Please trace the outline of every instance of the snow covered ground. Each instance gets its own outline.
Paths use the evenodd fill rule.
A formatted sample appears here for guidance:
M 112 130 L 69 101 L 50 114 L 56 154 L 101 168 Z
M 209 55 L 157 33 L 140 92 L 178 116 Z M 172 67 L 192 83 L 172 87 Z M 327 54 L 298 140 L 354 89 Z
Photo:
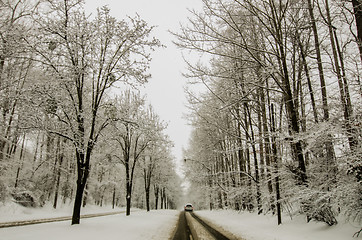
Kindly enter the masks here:
M 353 238 L 353 234 L 362 228 L 361 224 L 353 224 L 340 220 L 336 226 L 329 227 L 327 224 L 312 221 L 308 223 L 302 216 L 294 217 L 292 221 L 288 216 L 284 216 L 282 225 L 278 226 L 276 216 L 266 215 L 258 215 L 254 213 L 230 211 L 226 211 L 197 211 L 196 213 L 200 216 L 232 233 L 237 236 L 241 237 L 246 240 L 351 240 L 362 239 L 361 233 L 359 238 Z
M 80 225 L 70 225 L 70 221 L 6 228 L 0 229 L 0 240 L 62 240 L 66 239 L 71 240 L 100 240 L 104 239 L 111 240 L 115 239 L 136 240 L 165 240 L 170 238 L 175 229 L 178 218 L 179 211 L 171 210 L 162 210 L 147 212 L 143 210 L 132 211 L 131 216 L 127 217 L 123 214 L 86 219 L 82 219 Z M 340 220 L 338 226 L 328 227 L 326 224 L 314 222 L 306 223 L 304 217 L 296 217 L 292 220 L 286 216 L 283 217 L 283 225 L 277 226 L 276 221 L 276 217 L 267 215 L 257 215 L 252 213 L 229 211 L 195 211 L 198 215 L 205 218 L 237 236 L 246 240 L 351 240 L 362 239 L 362 235 L 358 238 L 353 238 L 352 235 L 361 228 L 361 224 L 353 224 L 344 222 Z M 20 220 L 36 219 L 50 217 L 68 216 L 71 215 L 71 206 L 65 206 L 53 211 L 50 205 L 40 209 L 30 209 L 21 207 L 15 204 L 8 204 L 5 206 L 0 204 L 0 222 Z M 102 212 L 122 211 L 125 209 L 112 209 L 108 207 L 101 208 L 93 206 L 88 206 L 82 210 L 82 214 Z
M 0 240 L 65 240 L 63 239 L 72 240 L 117 240 L 121 239 L 130 240 L 166 240 L 170 238 L 177 222 L 179 212 L 174 210 L 165 210 L 148 212 L 140 210 L 131 213 L 131 216 L 126 217 L 125 214 L 120 214 L 102 217 L 82 219 L 80 225 L 75 225 L 71 226 L 69 221 L 32 225 L 17 227 L 4 228 L 0 229 Z M 58 210 L 51 210 L 47 207 L 43 209 L 27 209 L 20 207 L 8 207 L 0 206 L 1 222 L 17 220 L 25 220 L 49 217 L 69 216 L 70 208 L 62 208 Z M 82 214 L 102 212 L 109 212 L 113 210 L 104 208 L 92 207 L 88 206 L 82 210 Z M 116 209 L 112 211 L 119 211 L 125 209 Z
M 27 208 L 12 202 L 10 202 L 5 205 L 0 203 L 0 223 L 3 222 L 17 221 L 26 220 L 47 218 L 64 217 L 72 215 L 72 211 L 73 209 L 71 204 L 66 204 L 62 205 L 55 210 L 51 205 L 47 205 L 42 208 Z M 89 205 L 81 209 L 81 214 L 90 214 L 103 212 L 107 212 L 124 211 L 124 208 L 119 208 L 113 209 L 110 207 L 102 207 Z

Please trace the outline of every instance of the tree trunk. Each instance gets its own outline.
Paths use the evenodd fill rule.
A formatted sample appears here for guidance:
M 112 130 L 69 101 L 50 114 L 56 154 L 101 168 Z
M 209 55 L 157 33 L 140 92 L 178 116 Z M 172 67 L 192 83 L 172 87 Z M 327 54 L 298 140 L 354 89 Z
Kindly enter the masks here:
M 296 30 L 296 33 L 299 47 L 303 66 L 306 77 L 309 93 L 311 101 L 312 108 L 313 112 L 314 120 L 317 124 L 319 122 L 318 118 L 318 114 L 315 102 L 314 93 L 311 82 L 310 75 L 306 59 L 305 51 L 302 43 L 300 39 L 300 36 L 298 30 Z
M 314 16 L 313 8 L 311 0 L 308 0 L 308 8 L 310 16 L 312 28 L 314 36 L 315 47 L 316 51 L 318 69 L 319 73 L 321 89 L 322 99 L 324 117 L 324 121 L 328 121 L 329 119 L 329 111 L 328 107 L 327 94 L 323 68 L 321 55 L 319 39 L 318 34 L 315 17 Z
M 146 191 L 146 207 L 148 213 L 150 210 L 150 193 L 149 189 L 147 190 Z
M 333 56 L 335 69 L 337 76 L 340 92 L 340 97 L 343 109 L 344 109 L 345 124 L 349 138 L 350 147 L 353 148 L 354 143 L 353 136 L 350 125 L 350 121 L 351 109 L 348 88 L 344 83 L 347 83 L 346 79 L 343 80 L 342 71 L 339 61 L 337 51 L 337 47 L 336 45 L 338 41 L 335 31 L 334 27 L 332 25 L 332 21 L 330 15 L 329 4 L 328 0 L 325 0 L 325 4 L 327 19 L 327 23 L 329 31 L 331 45 Z M 332 142 L 332 137 L 329 133 L 328 138 L 326 145 L 327 151 L 326 167 L 327 165 L 328 174 L 335 183 L 336 180 L 336 173 L 337 167 L 336 162 L 335 155 Z M 342 57 L 340 58 L 342 66 L 344 65 Z
M 260 175 L 261 181 L 264 181 L 265 177 L 265 168 L 266 164 L 265 163 L 265 148 L 263 134 L 262 119 L 261 115 L 262 115 L 260 107 L 257 110 L 258 132 L 259 132 L 258 135 L 259 153 L 260 165 Z M 260 101 L 259 104 L 260 106 Z
M 289 124 L 292 135 L 299 134 L 300 130 L 298 116 L 298 112 L 295 106 L 294 100 L 291 88 L 288 70 L 287 59 L 285 51 L 284 41 L 282 33 L 282 28 L 281 23 L 275 20 L 274 24 L 275 30 L 275 36 L 277 40 L 277 45 L 279 52 L 279 56 L 278 58 L 280 66 L 282 79 L 284 100 L 285 102 L 286 110 L 288 114 Z M 302 144 L 300 140 L 292 140 L 290 143 L 292 149 L 294 153 L 295 159 L 298 164 L 298 171 L 296 176 L 300 184 L 306 184 L 307 180 L 306 169 L 304 159 Z M 277 15 L 275 12 L 277 10 L 273 9 L 274 14 Z M 274 19 L 278 19 L 275 16 Z
M 163 193 L 164 189 L 165 188 L 161 188 L 160 191 L 160 197 L 161 197 L 160 201 L 161 199 L 160 204 L 160 209 L 163 209 L 164 195 Z
M 131 203 L 132 189 L 132 182 L 127 182 L 126 187 L 127 192 L 126 195 L 126 216 L 129 216 L 131 212 L 130 211 L 131 207 Z
M 84 189 L 85 187 L 85 183 L 83 183 L 82 179 L 78 179 L 77 182 L 77 186 L 75 199 L 74 203 L 72 221 L 72 225 L 81 223 L 80 222 L 80 215 L 82 203 Z
M 272 103 L 271 108 L 271 114 L 272 118 L 271 121 L 272 143 L 272 147 L 274 163 L 274 173 L 275 177 L 274 178 L 275 182 L 276 196 L 276 200 L 277 214 L 278 224 L 279 226 L 282 222 L 281 213 L 281 204 L 280 187 L 279 172 L 278 167 L 279 169 L 278 162 L 277 147 L 275 133 L 275 128 L 276 130 L 275 123 L 275 119 L 274 106 Z
M 362 4 L 361 0 L 352 0 L 352 3 L 355 17 L 357 30 L 358 44 L 358 48 L 359 48 L 361 63 L 362 61 Z
M 144 171 L 144 178 L 146 199 L 146 207 L 148 213 L 150 210 L 150 192 L 151 176 L 151 169 L 148 170 L 148 172 L 145 168 Z
M 115 185 L 113 189 L 112 202 L 112 209 L 116 208 L 115 207 L 115 206 L 116 200 L 115 202 L 116 198 L 115 199 L 116 195 L 116 188 Z
M 84 207 L 82 208 L 86 207 L 88 198 L 88 185 L 86 182 L 83 195 L 82 207 Z
M 39 131 L 37 135 L 35 149 L 34 147 L 35 152 L 34 153 L 32 165 L 32 168 L 31 181 L 34 176 L 36 167 L 36 163 L 38 154 L 38 151 L 40 139 L 41 132 Z
M 72 225 L 75 224 L 79 224 L 80 222 L 80 215 L 83 197 L 83 195 L 86 183 L 85 176 L 85 171 L 83 170 L 78 170 L 78 175 L 76 191 L 75 199 L 74 204 L 72 220 Z
M 23 166 L 23 155 L 25 142 L 25 138 L 26 136 L 24 132 L 22 143 L 19 159 L 19 163 L 16 175 L 16 178 L 14 188 L 17 188 L 18 186 L 19 176 L 21 169 Z
M 349 91 L 348 82 L 346 76 L 344 65 L 344 62 L 342 52 L 340 48 L 338 38 L 336 33 L 336 29 L 332 27 L 331 22 L 329 25 L 332 31 L 332 39 L 334 36 L 336 50 L 335 48 L 334 53 L 335 54 L 336 54 L 335 60 L 338 64 L 338 57 L 340 62 L 341 79 L 339 79 L 339 87 L 342 89 L 340 90 L 341 96 L 341 101 L 343 105 L 344 109 L 344 114 L 345 120 L 346 130 L 348 134 L 348 138 L 350 149 L 353 150 L 357 147 L 358 143 L 358 141 L 356 137 L 355 138 L 355 133 L 352 127 L 351 123 L 351 119 L 353 114 L 353 110 Z M 331 20 L 329 14 L 329 10 L 327 11 L 328 17 L 328 21 L 330 22 Z M 326 9 L 328 6 L 328 1 L 326 1 Z
M 56 209 L 57 205 L 59 189 L 60 183 L 61 171 L 64 155 L 64 145 L 66 140 L 64 140 L 62 146 L 60 147 L 59 160 L 57 172 L 57 177 L 56 181 L 55 192 L 54 199 L 53 208 Z
M 263 210 L 262 211 L 261 196 L 260 186 L 259 173 L 259 169 L 257 156 L 255 144 L 255 140 L 254 133 L 251 116 L 250 110 L 247 104 L 245 103 L 248 115 L 249 121 L 250 131 L 251 135 L 248 134 L 248 138 L 250 138 L 252 148 L 253 152 L 254 163 L 255 177 L 256 191 L 257 206 L 258 210 L 258 214 L 261 214 Z
M 89 165 L 90 155 L 85 156 L 85 155 L 82 151 L 82 149 L 76 148 L 77 168 L 77 181 L 76 194 L 74 204 L 72 220 L 72 225 L 81 223 L 80 222 L 80 213 L 82 205 L 83 195 L 84 191 L 87 181 L 89 173 Z
M 267 101 L 269 102 L 269 94 L 265 94 L 263 87 L 258 88 L 258 94 L 260 98 L 260 102 L 262 121 L 262 133 L 264 141 L 265 156 L 266 170 L 266 175 L 268 190 L 270 198 L 270 206 L 273 213 L 275 211 L 274 198 L 272 194 L 273 192 L 273 188 L 271 172 L 271 151 L 270 134 L 268 124 L 267 111 L 266 104 L 267 106 Z M 268 80 L 267 78 L 265 85 L 266 91 L 269 91 Z M 267 100 L 266 99 L 267 96 Z
M 156 185 L 154 185 L 154 189 L 155 201 L 155 209 L 158 210 L 158 206 L 159 194 L 159 187 Z
M 209 172 L 208 180 L 209 190 L 209 210 L 212 211 L 213 209 L 213 198 L 212 194 L 213 184 L 213 168 L 211 165 L 211 168 Z M 237 201 L 239 201 L 238 198 Z

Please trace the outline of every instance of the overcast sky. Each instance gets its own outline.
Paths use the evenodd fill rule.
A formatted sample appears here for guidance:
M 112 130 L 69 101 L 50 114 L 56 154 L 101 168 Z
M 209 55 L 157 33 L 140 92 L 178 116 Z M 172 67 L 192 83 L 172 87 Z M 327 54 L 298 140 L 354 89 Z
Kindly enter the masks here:
M 136 13 L 151 26 L 157 26 L 154 32 L 155 36 L 160 39 L 162 44 L 167 46 L 167 48 L 156 50 L 152 56 L 153 58 L 150 71 L 152 78 L 146 86 L 143 92 L 147 94 L 147 98 L 163 121 L 168 123 L 167 133 L 175 145 L 173 153 L 179 162 L 182 158 L 182 149 L 187 147 L 190 130 L 186 120 L 183 117 L 183 113 L 187 111 L 185 107 L 186 101 L 183 90 L 185 84 L 185 80 L 182 76 L 182 72 L 185 72 L 185 66 L 183 62 L 181 52 L 172 44 L 173 36 L 168 31 L 178 32 L 180 22 L 186 22 L 189 15 L 188 9 L 200 9 L 201 4 L 201 0 L 110 0 L 85 0 L 86 4 L 86 10 L 94 12 L 97 7 L 108 5 L 111 10 L 111 14 L 118 19 L 123 19 L 127 16 L 135 16 Z

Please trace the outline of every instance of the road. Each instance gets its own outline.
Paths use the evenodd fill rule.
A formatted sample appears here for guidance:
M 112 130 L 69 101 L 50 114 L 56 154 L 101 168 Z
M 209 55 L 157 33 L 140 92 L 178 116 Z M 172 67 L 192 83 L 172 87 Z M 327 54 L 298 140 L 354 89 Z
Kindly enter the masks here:
M 213 240 L 211 239 L 222 240 L 229 240 L 230 238 L 226 236 L 218 230 L 211 226 L 195 214 L 192 211 L 191 213 L 187 212 L 181 212 L 180 214 L 178 223 L 175 234 L 171 240 L 185 240 L 204 239 Z
M 215 240 L 224 240 L 235 239 L 224 232 L 222 233 L 214 227 L 213 227 L 202 219 L 192 212 L 186 212 L 182 211 L 179 216 L 179 218 L 174 236 L 173 235 L 172 240 L 196 240 L 200 239 Z M 39 219 L 35 220 L 19 221 L 0 223 L 0 228 L 3 228 L 20 226 L 36 224 L 53 222 L 66 221 L 71 220 L 71 217 L 56 217 L 58 218 Z M 113 212 L 94 214 L 90 214 L 82 215 L 81 218 L 88 218 L 119 214 L 125 211 L 119 211 L 117 212 Z
M 185 212 L 181 212 L 180 214 L 178 223 L 175 234 L 173 238 L 173 240 L 188 240 L 192 239 L 191 232 L 189 227 L 187 223 L 186 216 Z

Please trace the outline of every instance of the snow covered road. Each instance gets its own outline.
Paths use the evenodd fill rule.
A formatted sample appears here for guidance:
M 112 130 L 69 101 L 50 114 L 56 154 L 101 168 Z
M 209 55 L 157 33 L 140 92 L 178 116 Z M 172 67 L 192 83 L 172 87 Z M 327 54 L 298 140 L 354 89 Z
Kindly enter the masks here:
M 165 240 L 172 239 L 176 231 L 177 223 L 179 219 L 180 211 L 172 210 L 153 210 L 149 212 L 142 210 L 132 211 L 131 216 L 126 217 L 124 213 L 110 216 L 82 219 L 80 225 L 70 225 L 70 221 L 57 222 L 8 228 L 0 228 L 0 240 L 104 240 Z M 306 223 L 303 216 L 295 216 L 292 221 L 288 216 L 284 216 L 282 226 L 277 226 L 275 216 L 267 215 L 259 215 L 253 213 L 222 210 L 220 211 L 197 211 L 194 212 L 209 224 L 217 226 L 218 230 L 222 229 L 233 234 L 237 239 L 256 240 L 355 240 L 362 239 L 361 235 L 357 238 L 353 238 L 353 234 L 358 231 L 361 227 L 360 223 L 349 223 L 339 218 L 339 225 L 330 227 L 323 223 L 314 222 Z M 55 210 L 50 207 L 38 208 L 24 208 L 17 206 L 8 206 L 0 206 L 0 222 L 14 221 L 54 217 L 68 216 L 71 212 L 71 208 L 57 209 Z M 90 205 L 83 209 L 83 214 L 96 213 L 110 211 L 119 211 L 124 209 L 97 208 Z

